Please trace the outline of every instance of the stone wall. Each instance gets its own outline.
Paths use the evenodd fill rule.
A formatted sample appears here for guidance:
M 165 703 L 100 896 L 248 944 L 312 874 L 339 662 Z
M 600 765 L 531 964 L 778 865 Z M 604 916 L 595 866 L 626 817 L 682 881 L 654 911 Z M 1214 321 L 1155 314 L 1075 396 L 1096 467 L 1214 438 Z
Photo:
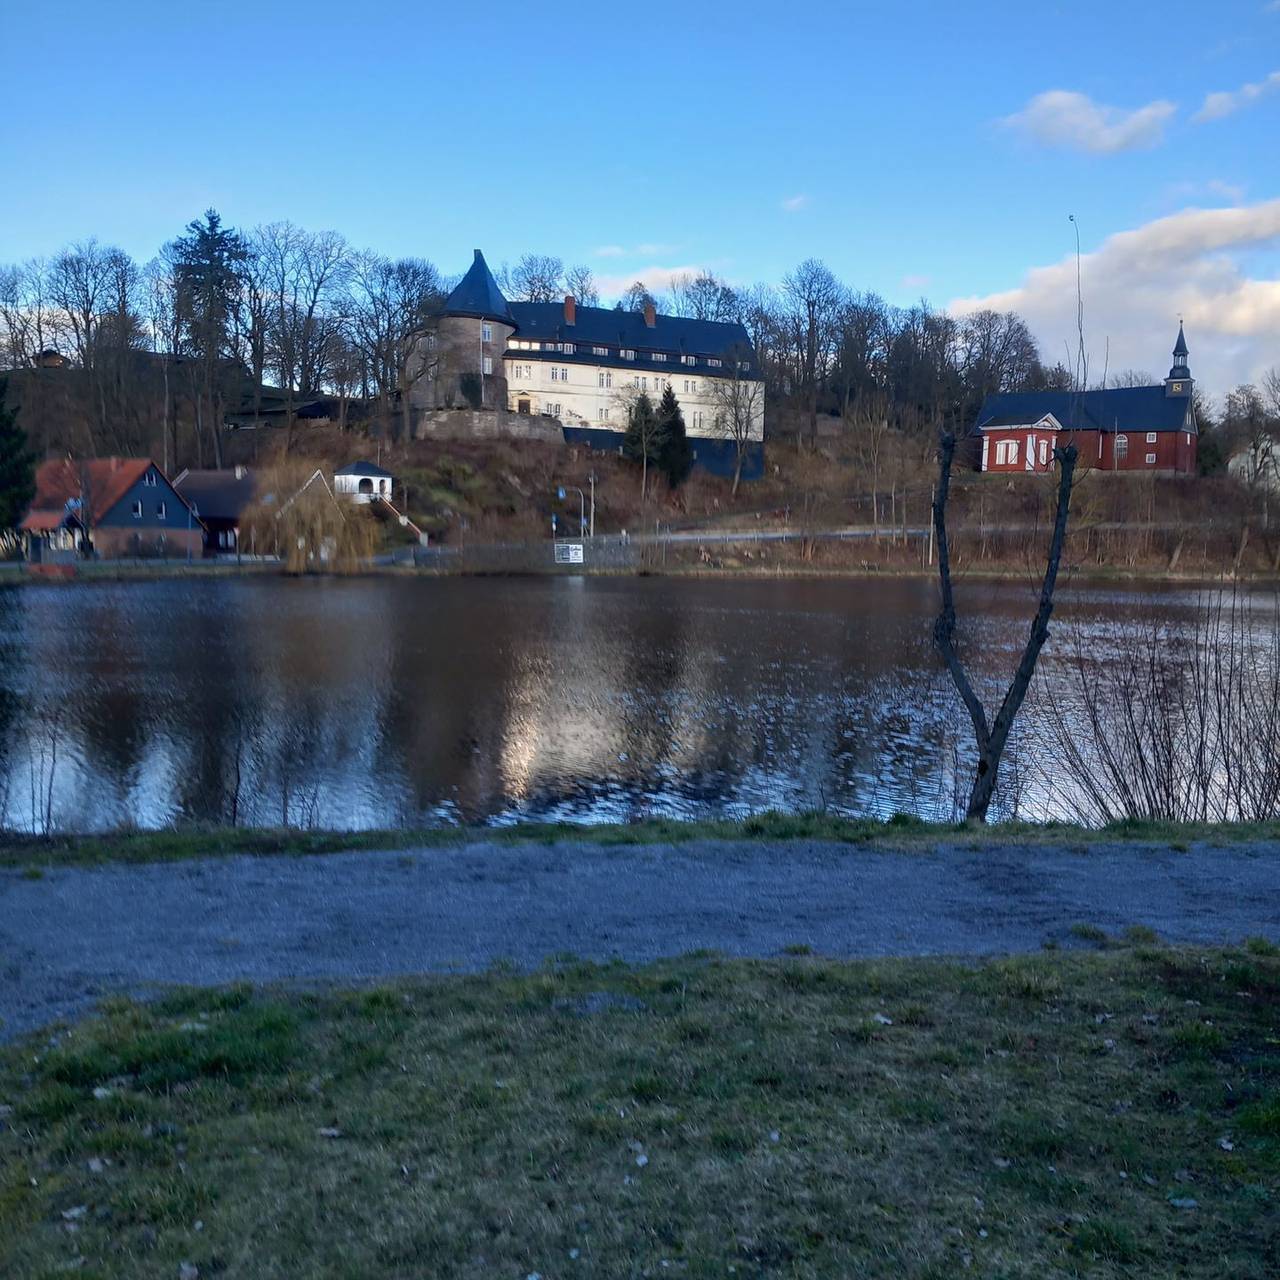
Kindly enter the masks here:
M 415 415 L 413 434 L 415 439 L 462 440 L 482 440 L 505 439 L 536 440 L 559 444 L 564 442 L 564 433 L 559 421 L 543 416 L 515 414 L 499 410 L 439 409 L 423 411 Z

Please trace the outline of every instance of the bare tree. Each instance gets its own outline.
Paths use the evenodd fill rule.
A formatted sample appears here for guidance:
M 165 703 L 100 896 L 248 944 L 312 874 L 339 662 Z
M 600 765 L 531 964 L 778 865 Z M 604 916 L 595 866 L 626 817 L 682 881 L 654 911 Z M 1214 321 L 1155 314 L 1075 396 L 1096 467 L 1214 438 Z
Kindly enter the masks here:
M 670 288 L 670 301 L 671 313 L 678 316 L 710 321 L 728 322 L 738 319 L 739 302 L 734 290 L 723 280 L 705 269 L 694 275 L 686 273 L 673 277 Z
M 1059 468 L 1055 517 L 1038 607 L 1021 659 L 994 719 L 989 722 L 984 704 L 974 689 L 955 647 L 956 619 L 946 515 L 956 442 L 955 434 L 947 433 L 941 438 L 939 477 L 933 508 L 933 519 L 938 543 L 941 607 L 933 635 L 953 682 L 969 714 L 975 735 L 977 760 L 966 812 L 967 821 L 985 822 L 997 780 L 1002 754 L 1032 679 L 1040 651 L 1046 641 L 1066 532 L 1077 457 L 1075 445 L 1055 447 L 1054 456 Z
M 802 263 L 783 280 L 783 294 L 787 303 L 786 320 L 794 351 L 800 392 L 805 403 L 811 448 L 817 446 L 817 412 L 820 384 L 827 367 L 844 291 L 830 270 L 820 260 L 809 258 Z
M 1131 388 L 1158 385 L 1160 380 L 1150 373 L 1144 370 L 1131 368 L 1119 371 L 1108 378 L 1108 386 L 1114 388 Z
M 764 402 L 764 381 L 751 368 L 751 350 L 731 349 L 725 356 L 725 361 L 730 370 L 729 376 L 708 379 L 708 386 L 713 406 L 712 429 L 718 435 L 732 443 L 735 457 L 732 494 L 737 495 L 744 464 L 752 443 L 762 438 L 762 426 Z
M 601 304 L 598 286 L 591 268 L 585 265 L 576 265 L 565 271 L 564 280 L 566 291 L 574 296 L 578 304 L 587 307 L 597 307 Z
M 564 265 L 560 258 L 547 255 L 525 254 L 509 273 L 510 286 L 516 299 L 531 302 L 553 302 L 563 294 Z

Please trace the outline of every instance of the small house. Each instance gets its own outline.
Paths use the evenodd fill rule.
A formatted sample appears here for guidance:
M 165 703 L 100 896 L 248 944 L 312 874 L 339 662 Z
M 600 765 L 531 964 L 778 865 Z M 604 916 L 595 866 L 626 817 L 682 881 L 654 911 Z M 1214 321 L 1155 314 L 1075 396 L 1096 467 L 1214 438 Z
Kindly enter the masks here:
M 44 559 L 61 552 L 112 558 L 144 557 L 153 558 L 187 557 L 202 552 L 204 528 L 190 505 L 149 458 L 114 458 L 78 460 L 67 458 L 46 461 L 36 470 L 36 495 L 19 528 L 26 536 L 30 559 Z
M 185 470 L 175 477 L 174 486 L 190 504 L 205 528 L 204 551 L 206 556 L 240 554 L 240 528 L 244 514 L 255 498 L 255 482 L 247 467 L 238 466 L 233 469 L 215 470 Z
M 334 493 L 352 502 L 367 503 L 379 499 L 391 501 L 394 484 L 392 473 L 366 460 L 360 460 L 337 469 L 334 474 Z

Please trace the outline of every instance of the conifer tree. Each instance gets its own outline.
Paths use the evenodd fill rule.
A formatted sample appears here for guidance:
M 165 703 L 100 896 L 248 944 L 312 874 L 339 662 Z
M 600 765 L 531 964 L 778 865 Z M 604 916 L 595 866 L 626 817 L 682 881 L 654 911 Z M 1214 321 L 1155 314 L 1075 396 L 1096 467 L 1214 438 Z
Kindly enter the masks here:
M 657 412 L 658 432 L 657 464 L 666 477 L 671 489 L 676 489 L 688 477 L 693 461 L 692 450 L 688 440 L 682 412 L 671 383 L 667 383 Z
M 22 518 L 35 493 L 34 474 L 34 456 L 29 448 L 26 434 L 18 424 L 16 412 L 6 406 L 7 379 L 0 379 L 0 529 L 13 529 Z
M 650 465 L 658 466 L 660 459 L 660 444 L 657 415 L 647 394 L 641 393 L 632 404 L 628 416 L 628 424 L 623 443 L 624 456 L 641 464 L 642 470 L 641 500 L 647 495 L 647 478 Z

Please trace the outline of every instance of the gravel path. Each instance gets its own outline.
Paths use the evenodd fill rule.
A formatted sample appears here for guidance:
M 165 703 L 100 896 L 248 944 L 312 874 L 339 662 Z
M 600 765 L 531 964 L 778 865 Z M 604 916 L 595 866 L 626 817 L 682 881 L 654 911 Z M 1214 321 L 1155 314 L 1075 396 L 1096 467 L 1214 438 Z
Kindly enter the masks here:
M 0 1038 L 76 1014 L 111 991 L 146 991 L 161 983 L 216 984 L 244 980 L 364 980 L 419 972 L 481 969 L 500 959 L 531 967 L 558 953 L 640 961 L 706 947 L 737 955 L 767 956 L 798 942 L 835 956 L 983 954 L 1038 950 L 1047 940 L 1071 946 L 1077 921 L 1115 931 L 1146 924 L 1172 942 L 1221 942 L 1258 934 L 1280 942 L 1280 845 L 1268 843 L 1175 851 L 1136 845 L 1093 845 L 1085 851 L 1043 846 L 898 852 L 805 841 L 743 841 L 644 846 L 477 844 L 403 852 L 220 858 L 184 863 L 47 870 L 41 880 L 0 869 Z

